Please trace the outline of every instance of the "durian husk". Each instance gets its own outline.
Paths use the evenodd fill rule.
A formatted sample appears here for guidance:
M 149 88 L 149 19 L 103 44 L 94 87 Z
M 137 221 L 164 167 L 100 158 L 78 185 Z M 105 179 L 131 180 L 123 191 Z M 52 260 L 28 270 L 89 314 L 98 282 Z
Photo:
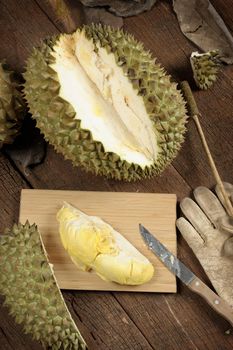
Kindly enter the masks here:
M 9 70 L 8 66 L 4 62 L 0 62 L 0 148 L 5 144 L 11 144 L 19 133 L 26 110 L 26 106 L 22 95 L 20 83 L 18 79 L 13 71 Z
M 219 54 L 218 50 L 213 50 L 208 52 L 201 54 L 197 52 L 193 52 L 191 55 L 190 59 L 191 65 L 193 72 L 193 76 L 197 86 L 202 90 L 206 90 L 211 87 L 216 80 L 220 65 Z
M 54 350 L 63 349 L 82 350 L 86 349 L 86 345 L 69 312 L 66 306 L 54 276 L 52 267 L 49 263 L 45 249 L 39 232 L 35 224 L 31 226 L 28 222 L 24 225 L 14 225 L 12 229 L 7 231 L 5 235 L 0 235 L 0 293 L 5 296 L 5 305 L 10 309 L 10 313 L 14 318 L 16 322 L 23 325 L 25 333 L 30 333 L 34 339 L 39 341 L 47 348 Z
M 155 60 L 150 52 L 144 49 L 143 44 L 134 39 L 132 35 L 125 33 L 121 30 L 95 24 L 77 30 L 85 30 L 85 35 L 93 41 L 97 51 L 99 46 L 114 54 L 117 65 L 122 68 L 122 74 L 126 75 L 139 96 L 142 96 L 148 114 L 153 124 L 154 131 L 157 137 L 159 152 L 157 159 L 151 166 L 142 167 L 135 163 L 130 163 L 120 158 L 118 154 L 111 152 L 106 152 L 102 143 L 94 140 L 90 131 L 81 128 L 81 122 L 76 118 L 73 107 L 59 96 L 60 85 L 57 74 L 51 66 L 54 62 L 53 51 L 54 39 L 48 45 L 44 43 L 40 48 L 35 48 L 27 62 L 26 72 L 24 76 L 26 81 L 24 90 L 30 111 L 36 120 L 37 126 L 43 133 L 46 140 L 54 146 L 57 151 L 62 153 L 64 157 L 71 160 L 74 164 L 82 167 L 87 171 L 119 180 L 132 181 L 153 176 L 161 173 L 177 154 L 184 139 L 186 116 L 185 102 L 176 84 L 171 82 L 170 78 Z M 73 40 L 73 35 L 61 35 L 68 40 Z

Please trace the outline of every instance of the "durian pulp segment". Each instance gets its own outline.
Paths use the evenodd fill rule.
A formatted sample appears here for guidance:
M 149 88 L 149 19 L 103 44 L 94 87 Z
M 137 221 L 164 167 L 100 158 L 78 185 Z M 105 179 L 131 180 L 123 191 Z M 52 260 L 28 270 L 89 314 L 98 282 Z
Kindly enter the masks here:
M 81 119 L 81 127 L 91 131 L 94 140 L 102 143 L 106 152 L 113 152 L 119 155 L 121 159 L 132 163 L 139 164 L 142 168 L 152 165 L 155 161 L 159 151 L 155 134 L 152 123 L 147 113 L 142 97 L 137 95 L 127 77 L 123 75 L 123 70 L 117 66 L 113 53 L 108 54 L 105 49 L 100 48 L 96 54 L 92 41 L 88 40 L 82 32 L 78 31 L 73 35 L 73 38 L 68 40 L 66 36 L 62 36 L 54 47 L 54 52 L 55 62 L 51 67 L 57 72 L 61 87 L 60 90 L 60 96 L 71 104 L 75 110 L 77 119 Z
M 83 270 L 93 269 L 104 280 L 116 282 L 120 284 L 137 285 L 142 284 L 148 281 L 152 278 L 154 271 L 153 266 L 146 257 L 141 254 L 132 244 L 99 217 L 89 216 L 78 210 L 70 205 L 65 203 L 62 209 L 58 212 L 57 217 L 60 224 L 60 233 L 63 245 L 76 265 Z

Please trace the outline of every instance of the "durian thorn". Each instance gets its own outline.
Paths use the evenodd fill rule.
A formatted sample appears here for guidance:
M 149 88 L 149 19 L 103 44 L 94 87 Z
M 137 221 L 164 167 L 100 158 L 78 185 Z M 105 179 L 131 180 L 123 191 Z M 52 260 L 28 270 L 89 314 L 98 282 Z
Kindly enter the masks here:
M 225 203 L 225 207 L 229 216 L 233 217 L 233 208 L 230 200 L 226 192 L 220 176 L 213 158 L 206 140 L 202 127 L 200 122 L 199 117 L 201 117 L 201 113 L 199 111 L 195 100 L 193 95 L 189 84 L 187 81 L 183 81 L 180 85 L 185 99 L 186 99 L 190 116 L 194 121 L 200 137 L 210 165 L 213 175 L 219 187 L 224 199 Z

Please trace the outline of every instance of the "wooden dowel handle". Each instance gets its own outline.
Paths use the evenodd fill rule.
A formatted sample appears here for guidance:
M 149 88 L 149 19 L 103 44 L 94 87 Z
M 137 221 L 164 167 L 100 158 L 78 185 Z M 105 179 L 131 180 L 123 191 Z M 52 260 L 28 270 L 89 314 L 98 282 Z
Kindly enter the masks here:
M 182 93 L 184 97 L 187 102 L 188 113 L 190 117 L 193 117 L 195 115 L 199 115 L 199 111 L 195 100 L 191 89 L 189 83 L 186 81 L 182 81 L 180 84 L 181 90 L 182 88 Z
M 194 115 L 193 118 L 194 121 L 198 131 L 203 145 L 209 162 L 212 172 L 215 178 L 217 184 L 218 184 L 222 194 L 224 198 L 225 206 L 227 212 L 229 216 L 233 217 L 233 208 L 231 204 L 231 202 L 227 194 L 216 166 L 210 151 L 206 140 L 200 123 L 199 119 L 197 115 Z
M 202 296 L 213 309 L 227 320 L 233 327 L 233 308 L 215 293 L 204 283 L 197 277 L 194 278 L 194 279 L 188 286 L 191 290 Z
M 212 156 L 209 148 L 202 128 L 199 119 L 200 113 L 188 82 L 187 81 L 183 81 L 180 85 L 182 90 L 183 95 L 187 102 L 189 116 L 190 115 L 194 121 L 200 137 L 205 151 L 211 168 L 213 174 L 216 182 L 218 184 L 224 199 L 225 205 L 226 210 L 229 216 L 233 217 L 233 208 L 230 200 L 227 194 L 216 166 Z

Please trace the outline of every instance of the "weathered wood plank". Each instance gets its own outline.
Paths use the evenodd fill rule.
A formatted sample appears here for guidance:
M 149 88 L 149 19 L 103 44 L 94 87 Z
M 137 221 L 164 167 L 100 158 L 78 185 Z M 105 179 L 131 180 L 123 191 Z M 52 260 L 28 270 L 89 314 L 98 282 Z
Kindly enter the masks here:
M 5 59 L 12 68 L 20 72 L 24 69 L 26 60 L 31 52 L 34 46 L 38 46 L 43 39 L 50 36 L 58 33 L 58 29 L 56 27 L 41 10 L 35 2 L 30 0 L 18 1 L 9 0 L 11 1 L 0 1 L 0 22 L 1 46 L 0 59 Z
M 232 348 L 233 343 L 232 336 L 227 337 L 224 333 L 229 327 L 226 321 L 218 319 L 215 313 L 211 308 L 207 307 L 205 302 L 189 291 L 186 287 L 180 286 L 178 294 L 174 296 L 170 295 L 134 295 L 133 297 L 127 294 L 115 296 L 133 320 L 137 326 L 143 333 L 153 347 L 159 349 L 163 349 L 162 345 L 168 349 L 198 349 L 217 350 L 222 348 L 226 350 Z
M 223 335 L 228 325 L 222 318 L 217 315 L 197 296 L 184 287 L 180 287 L 178 296 L 149 295 L 148 299 L 145 295 L 97 293 L 65 293 L 65 297 L 74 313 L 74 318 L 87 341 L 92 349 L 177 349 L 232 349 L 232 336 Z M 213 180 L 206 165 L 206 160 L 194 126 L 189 122 L 185 145 L 177 158 L 161 177 L 132 184 L 123 183 L 87 174 L 79 168 L 73 168 L 69 161 L 64 161 L 62 156 L 58 155 L 49 147 L 45 162 L 29 171 L 28 180 L 34 188 L 121 191 L 160 192 L 176 192 L 179 199 L 190 194 L 190 189 L 200 184 L 212 186 Z M 155 53 L 158 59 L 177 80 L 187 79 L 191 80 L 191 70 L 188 59 L 190 54 L 195 48 L 181 33 L 170 3 L 166 1 L 159 1 L 152 11 L 125 20 L 125 28 L 131 32 Z M 32 1 L 26 0 L 17 2 L 10 0 L 3 7 L 0 31 L 3 35 L 1 55 L 6 58 L 15 68 L 22 70 L 25 59 L 30 52 L 32 46 L 37 45 L 41 39 L 48 35 L 55 34 L 62 29 L 57 23 L 53 24 L 53 17 L 44 4 L 40 5 L 43 11 Z M 225 180 L 232 181 L 232 127 L 230 128 L 232 108 L 232 67 L 226 67 L 217 84 L 208 92 L 194 92 L 203 115 L 203 123 L 210 146 Z M 5 313 L 0 315 L 0 326 L 7 334 L 4 345 L 8 342 L 13 350 L 17 343 L 17 349 L 41 349 L 36 345 L 30 346 L 30 338 L 22 336 L 19 329 L 15 336 L 13 320 L 4 324 Z M 202 269 L 185 242 L 179 239 L 179 256 L 203 279 L 209 283 Z M 230 1 L 214 0 L 214 4 L 228 24 L 232 29 L 232 8 Z M 12 206 L 4 202 L 4 206 Z M 4 199 L 9 198 L 4 194 Z
M 232 33 L 233 31 L 233 25 L 232 6 L 232 1 L 230 0 L 212 0 L 211 2 L 226 24 L 228 28 Z
M 74 316 L 76 322 L 81 319 L 87 330 L 87 332 L 79 326 L 82 333 L 89 345 L 90 350 L 119 350 L 126 350 L 131 349 L 138 350 L 142 350 L 146 349 L 151 350 L 155 348 L 146 339 L 143 334 L 132 321 L 130 317 L 126 312 L 122 312 L 122 308 L 118 302 L 111 293 L 81 292 L 74 292 L 64 293 L 66 301 Z
M 120 182 L 115 180 L 109 180 L 101 176 L 96 176 L 86 172 L 78 167 L 73 167 L 71 162 L 68 160 L 64 160 L 63 156 L 55 152 L 52 146 L 48 146 L 46 159 L 43 163 L 37 166 L 32 169 L 28 169 L 28 179 L 34 188 L 45 189 L 47 188 L 52 189 L 79 190 L 105 191 L 140 192 L 177 193 L 178 199 L 180 199 L 190 194 L 190 188 L 175 169 L 171 166 L 166 169 L 162 176 L 160 176 L 142 181 L 138 181 L 133 183 Z M 22 166 L 17 162 L 17 167 L 22 170 Z
M 20 189 L 23 187 L 28 188 L 27 184 L 13 167 L 8 159 L 0 151 L 0 232 L 2 233 L 6 227 L 10 227 L 13 223 L 18 221 L 18 212 L 20 196 Z

